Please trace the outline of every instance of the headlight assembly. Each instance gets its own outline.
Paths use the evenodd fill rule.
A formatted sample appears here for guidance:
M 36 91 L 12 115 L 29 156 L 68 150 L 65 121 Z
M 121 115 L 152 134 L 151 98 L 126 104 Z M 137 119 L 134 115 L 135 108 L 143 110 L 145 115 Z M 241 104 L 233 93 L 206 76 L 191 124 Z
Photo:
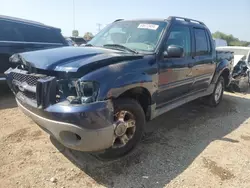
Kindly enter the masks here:
M 89 81 L 71 80 L 59 80 L 58 83 L 57 102 L 62 102 L 66 99 L 69 103 L 73 105 L 89 103 L 94 102 L 98 99 L 97 98 L 99 91 L 99 85 L 97 82 L 93 81 Z
M 76 81 L 76 89 L 77 95 L 80 100 L 82 104 L 87 103 L 95 102 L 97 98 L 99 91 L 99 84 L 97 82 L 91 81 Z

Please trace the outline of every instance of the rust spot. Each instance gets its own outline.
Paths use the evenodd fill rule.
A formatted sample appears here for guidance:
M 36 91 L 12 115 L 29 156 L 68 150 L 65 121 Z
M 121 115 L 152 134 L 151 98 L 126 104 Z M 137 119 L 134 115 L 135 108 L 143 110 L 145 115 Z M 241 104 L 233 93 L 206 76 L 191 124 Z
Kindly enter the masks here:
M 248 141 L 250 141 L 250 136 L 241 135 L 241 139 Z
M 203 162 L 206 168 L 208 168 L 211 172 L 213 174 L 220 177 L 222 181 L 230 179 L 235 177 L 230 171 L 221 167 L 217 166 L 217 163 L 216 162 L 209 159 L 203 158 Z

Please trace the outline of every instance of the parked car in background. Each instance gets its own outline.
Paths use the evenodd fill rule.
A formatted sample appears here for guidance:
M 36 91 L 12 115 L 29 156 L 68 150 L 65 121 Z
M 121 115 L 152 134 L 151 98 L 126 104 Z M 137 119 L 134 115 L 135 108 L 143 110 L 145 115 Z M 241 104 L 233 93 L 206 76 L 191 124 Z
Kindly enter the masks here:
M 84 47 L 68 47 L 16 54 L 12 57 L 20 66 L 14 69 L 10 68 L 6 73 L 9 86 L 15 94 L 18 106 L 40 126 L 65 146 L 76 150 L 90 152 L 99 152 L 98 156 L 104 158 L 116 158 L 127 154 L 140 140 L 143 134 L 145 122 L 150 120 L 170 110 L 195 99 L 202 98 L 204 102 L 215 107 L 221 102 L 225 86 L 230 84 L 233 57 L 232 53 L 217 53 L 209 29 L 201 21 L 178 17 L 169 17 L 168 19 L 128 20 L 118 20 L 108 26 L 98 34 Z
M 67 41 L 69 46 L 79 46 L 69 37 L 65 37 L 66 42 Z
M 235 91 L 243 92 L 247 90 L 249 90 L 248 89 L 250 82 L 250 47 L 234 46 L 224 46 L 226 47 L 221 47 L 215 48 L 219 51 L 229 51 L 233 53 L 234 55 L 233 67 L 234 67 L 232 74 L 233 79 L 229 88 L 230 90 Z
M 74 41 L 77 46 L 80 46 L 82 44 L 86 44 L 87 43 L 85 39 L 82 37 L 70 37 L 71 40 Z
M 29 51 L 52 48 L 60 47 L 69 45 L 61 34 L 61 30 L 60 29 L 45 25 L 41 23 L 22 19 L 5 16 L 0 16 L 0 81 L 5 81 L 5 77 L 4 73 L 11 65 L 9 60 L 10 56 L 15 53 L 19 53 Z M 16 65 L 12 65 L 12 66 L 16 67 Z

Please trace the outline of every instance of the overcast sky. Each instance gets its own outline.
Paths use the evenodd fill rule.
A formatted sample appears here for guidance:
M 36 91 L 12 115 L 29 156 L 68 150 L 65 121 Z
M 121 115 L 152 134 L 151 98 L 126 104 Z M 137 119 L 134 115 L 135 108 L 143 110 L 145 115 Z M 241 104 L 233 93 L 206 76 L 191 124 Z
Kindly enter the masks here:
M 97 23 L 105 25 L 119 18 L 129 19 L 140 18 L 166 18 L 171 15 L 187 17 L 200 20 L 204 22 L 210 28 L 212 32 L 221 31 L 228 34 L 232 34 L 242 40 L 246 40 L 250 41 L 250 0 L 168 0 L 127 0 L 123 1 L 115 0 L 107 0 L 103 1 L 99 0 L 74 0 L 75 8 L 75 27 L 79 30 L 79 34 L 83 36 L 85 32 L 89 31 L 95 33 L 97 32 Z M 61 28 L 63 35 L 70 36 L 74 27 L 73 16 L 73 0 L 0 0 L 0 14 L 3 15 L 18 17 L 41 22 L 53 26 Z

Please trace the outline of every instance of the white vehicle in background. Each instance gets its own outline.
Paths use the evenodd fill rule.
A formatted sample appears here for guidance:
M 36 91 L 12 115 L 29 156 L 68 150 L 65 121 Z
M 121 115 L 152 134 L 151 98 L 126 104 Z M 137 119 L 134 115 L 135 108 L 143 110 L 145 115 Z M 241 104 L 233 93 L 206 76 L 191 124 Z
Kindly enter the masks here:
M 222 46 L 228 46 L 227 41 L 226 40 L 214 38 L 213 41 L 214 39 L 215 47 L 222 47 L 220 46 L 224 47 Z
M 226 46 L 222 47 L 217 47 L 216 50 L 223 51 L 229 51 L 234 53 L 234 57 L 233 66 L 234 68 L 232 73 L 232 77 L 233 79 L 230 86 L 232 90 L 241 91 L 245 91 L 247 90 L 250 83 L 250 47 L 234 46 Z

